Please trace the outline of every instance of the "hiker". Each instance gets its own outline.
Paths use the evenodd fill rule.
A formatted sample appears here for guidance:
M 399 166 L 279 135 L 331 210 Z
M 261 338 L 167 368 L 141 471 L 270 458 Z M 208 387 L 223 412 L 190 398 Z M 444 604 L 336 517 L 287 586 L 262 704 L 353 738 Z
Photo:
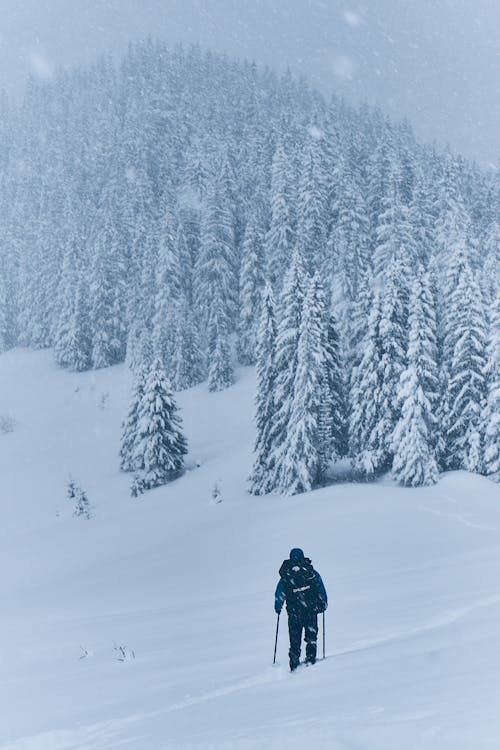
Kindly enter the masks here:
M 314 664 L 316 660 L 317 638 L 318 631 L 317 614 L 325 611 L 328 603 L 326 590 L 320 575 L 313 567 L 310 559 L 305 557 L 303 551 L 298 548 L 293 548 L 288 559 L 283 562 L 279 570 L 280 579 L 275 592 L 275 611 L 279 615 L 285 601 L 287 606 L 290 643 L 289 657 L 290 661 L 290 669 L 293 673 L 300 663 L 302 632 L 304 629 L 306 646 L 306 664 Z

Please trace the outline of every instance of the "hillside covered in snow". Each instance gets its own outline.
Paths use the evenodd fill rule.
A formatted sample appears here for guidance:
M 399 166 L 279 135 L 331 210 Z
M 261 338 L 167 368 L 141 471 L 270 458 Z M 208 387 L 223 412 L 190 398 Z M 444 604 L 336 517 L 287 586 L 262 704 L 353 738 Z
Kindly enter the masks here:
M 259 402 L 252 493 L 297 493 L 326 484 L 332 460 L 348 457 L 361 477 L 378 477 L 391 470 L 400 485 L 433 485 L 442 471 L 463 470 L 500 478 L 500 293 L 499 172 L 484 172 L 460 156 L 417 142 L 408 122 L 392 123 L 379 110 L 349 106 L 336 95 L 327 101 L 303 81 L 195 47 L 171 49 L 158 39 L 132 43 L 119 62 L 105 56 L 90 67 L 61 71 L 48 81 L 29 80 L 23 103 L 18 106 L 0 97 L 0 352 L 16 347 L 53 348 L 56 364 L 73 371 L 95 370 L 127 361 L 139 379 L 147 379 L 155 360 L 178 392 L 207 380 L 212 393 L 232 386 L 236 366 L 257 363 Z M 124 466 L 147 474 L 142 450 Z M 139 488 L 160 481 L 140 475 Z
M 239 368 L 233 388 L 210 395 L 202 384 L 178 395 L 189 447 L 186 473 L 176 481 L 132 500 L 127 477 L 119 469 L 120 426 L 127 410 L 131 375 L 124 365 L 81 374 L 56 368 L 51 353 L 16 349 L 0 355 L 0 565 L 1 571 L 0 750 L 203 750 L 322 747 L 337 750 L 497 750 L 500 733 L 500 510 L 498 486 L 486 478 L 462 472 L 445 473 L 436 487 L 401 489 L 387 478 L 371 483 L 341 483 L 292 497 L 248 495 L 245 481 L 252 465 L 254 370 Z M 273 596 L 279 565 L 293 545 L 303 546 L 323 576 L 331 600 L 326 615 L 326 660 L 292 674 L 288 672 L 286 619 L 282 616 L 277 666 L 271 666 L 275 627 Z M 92 518 L 73 517 L 74 503 L 65 496 L 69 475 L 88 493 Z M 211 495 L 216 482 L 223 501 L 214 503 Z

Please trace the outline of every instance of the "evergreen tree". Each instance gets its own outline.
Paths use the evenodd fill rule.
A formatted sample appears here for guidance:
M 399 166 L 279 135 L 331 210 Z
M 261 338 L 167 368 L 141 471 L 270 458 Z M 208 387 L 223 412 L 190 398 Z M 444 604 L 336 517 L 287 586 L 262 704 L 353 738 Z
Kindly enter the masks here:
M 387 268 L 381 302 L 380 333 L 380 389 L 377 402 L 379 411 L 376 429 L 378 451 L 377 455 L 378 465 L 374 468 L 379 471 L 389 470 L 392 460 L 393 433 L 400 416 L 400 408 L 398 400 L 399 381 L 405 366 L 406 346 L 408 332 L 409 272 L 402 257 L 398 256 L 394 258 Z
M 354 369 L 351 387 L 351 406 L 349 423 L 350 443 L 354 467 L 369 476 L 380 470 L 386 460 L 386 446 L 381 443 L 379 425 L 381 420 L 382 382 L 382 367 L 383 343 L 381 331 L 382 309 L 381 293 L 377 291 L 374 296 L 365 333 L 360 348 L 362 353 L 358 366 Z
M 182 286 L 182 273 L 180 264 L 179 249 L 183 241 L 181 226 L 176 231 L 174 217 L 171 209 L 167 206 L 164 211 L 160 224 L 158 262 L 156 270 L 154 301 L 153 324 L 152 344 L 155 356 L 159 356 L 165 367 L 170 365 L 173 349 L 174 323 L 177 307 L 180 301 Z M 189 275 L 189 266 L 187 270 Z
M 326 247 L 326 231 L 325 210 L 326 200 L 325 177 L 323 173 L 318 138 L 310 137 L 305 149 L 301 172 L 297 201 L 297 244 L 300 249 L 306 272 L 312 275 L 317 269 L 322 267 Z
M 6 283 L 2 272 L 0 272 L 0 354 L 9 348 L 9 338 L 8 321 L 7 298 L 7 292 Z
M 290 423 L 297 369 L 298 346 L 304 295 L 305 274 L 300 255 L 295 251 L 291 266 L 286 274 L 278 310 L 278 316 L 276 350 L 276 376 L 274 394 L 275 402 L 274 419 L 271 427 L 270 440 L 272 447 L 272 455 L 269 463 L 272 468 L 272 477 L 270 481 L 270 487 L 277 489 L 282 487 L 280 475 Z
M 486 394 L 485 372 L 486 368 L 486 329 L 485 318 L 478 284 L 467 262 L 459 268 L 458 282 L 449 299 L 449 311 L 445 336 L 445 351 L 451 352 L 445 393 L 442 401 L 443 405 L 442 424 L 446 448 L 444 459 L 444 467 L 450 469 L 465 469 L 471 471 L 479 471 L 481 467 L 481 416 Z
M 276 371 L 275 366 L 277 333 L 275 315 L 275 304 L 271 287 L 267 285 L 264 292 L 256 349 L 257 361 L 257 391 L 255 403 L 255 419 L 257 434 L 254 450 L 254 463 L 252 473 L 250 477 L 250 491 L 255 495 L 265 494 L 273 488 L 271 481 L 271 465 L 272 449 L 271 434 L 275 409 L 275 387 Z
M 347 419 L 344 391 L 345 386 L 340 355 L 339 338 L 336 319 L 333 314 L 328 315 L 325 310 L 322 323 L 322 334 L 323 364 L 321 378 L 321 395 L 318 427 L 319 433 L 320 473 L 323 478 L 330 462 L 346 455 L 348 450 Z
M 229 339 L 234 323 L 236 303 L 234 293 L 235 287 L 233 271 L 234 263 L 234 235 L 230 214 L 222 199 L 222 192 L 217 181 L 213 187 L 203 222 L 201 247 L 197 265 L 198 281 L 198 298 L 203 314 L 203 320 L 207 338 L 207 359 L 209 383 L 209 390 L 221 390 L 234 382 Z
M 416 262 L 416 251 L 409 210 L 401 200 L 396 182 L 396 176 L 393 176 L 389 192 L 384 196 L 382 204 L 382 212 L 378 218 L 376 233 L 376 243 L 374 255 L 374 268 L 376 277 L 381 278 L 393 261 L 405 255 L 410 261 Z
M 115 215 L 106 202 L 98 213 L 98 219 L 94 228 L 94 239 L 93 256 L 91 260 L 91 275 L 89 299 L 89 309 L 92 344 L 92 363 L 94 368 L 105 367 L 123 361 L 126 347 L 126 320 L 124 266 L 120 253 L 118 238 L 114 221 Z
M 259 215 L 255 210 L 251 215 L 246 227 L 242 248 L 242 257 L 240 269 L 240 297 L 238 335 L 238 353 L 239 361 L 245 365 L 255 364 L 257 331 L 259 322 L 258 315 L 261 305 L 261 297 L 264 284 L 264 264 L 263 239 Z
M 185 298 L 178 303 L 174 325 L 173 352 L 171 357 L 172 379 L 172 385 L 176 391 L 187 389 L 203 381 L 206 375 L 205 364 L 199 341 L 199 337 L 194 318 L 194 313 Z
M 338 165 L 336 178 L 338 190 L 334 208 L 335 220 L 328 243 L 329 256 L 324 275 L 327 281 L 331 279 L 332 299 L 338 323 L 338 330 L 342 350 L 348 355 L 353 334 L 353 313 L 359 299 L 363 275 L 369 266 L 369 225 L 365 201 L 354 175 L 344 163 Z
M 393 474 L 400 484 L 408 486 L 428 485 L 435 484 L 438 478 L 435 432 L 437 428 L 436 410 L 438 394 L 436 327 L 434 304 L 429 277 L 424 274 L 414 282 L 410 305 L 409 328 L 409 341 L 405 368 L 401 376 L 398 397 L 401 415 L 395 429 L 393 439 Z
M 292 172 L 288 157 L 281 143 L 279 143 L 273 158 L 271 192 L 270 196 L 271 204 L 271 222 L 265 241 L 265 248 L 267 268 L 267 277 L 270 281 L 274 289 L 280 289 L 283 276 L 283 270 L 289 267 L 295 240 L 295 204 L 292 186 Z
M 144 393 L 147 374 L 147 369 L 143 364 L 143 367 L 135 372 L 129 409 L 126 419 L 122 424 L 122 431 L 120 453 L 120 466 L 123 471 L 136 471 L 143 468 L 143 456 L 137 451 L 138 445 L 138 423 L 141 404 Z
M 323 377 L 325 364 L 324 357 L 323 336 L 324 308 L 322 309 L 322 292 L 318 277 L 310 280 L 303 302 L 299 330 L 296 359 L 297 363 L 289 412 L 289 419 L 277 467 L 278 487 L 287 494 L 294 494 L 308 491 L 319 481 L 321 468 L 320 419 L 321 401 L 324 395 Z
M 136 445 L 133 461 L 133 466 L 142 465 L 138 475 L 143 491 L 160 486 L 176 478 L 183 472 L 184 457 L 187 452 L 187 442 L 181 430 L 181 422 L 171 388 L 160 360 L 156 359 L 147 376 L 144 386 L 144 392 L 140 402 L 138 414 Z
M 73 236 L 67 244 L 62 269 L 60 287 L 60 302 L 58 306 L 58 322 L 54 332 L 54 351 L 55 359 L 58 365 L 75 371 L 81 371 L 91 368 L 91 335 L 87 305 L 88 290 L 85 283 L 85 275 L 82 270 L 77 245 L 77 237 Z
M 489 476 L 496 481 L 500 483 L 500 292 L 497 278 L 497 292 L 493 304 L 490 318 L 487 357 L 487 397 L 483 416 L 484 432 L 484 453 L 483 466 L 485 474 Z

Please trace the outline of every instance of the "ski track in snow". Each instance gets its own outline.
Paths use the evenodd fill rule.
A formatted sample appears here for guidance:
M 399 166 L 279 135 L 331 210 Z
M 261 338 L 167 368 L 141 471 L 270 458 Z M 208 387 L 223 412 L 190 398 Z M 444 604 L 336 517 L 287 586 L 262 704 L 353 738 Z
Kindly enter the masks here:
M 366 639 L 355 643 L 351 648 L 329 654 L 329 656 L 341 656 L 346 655 L 360 651 L 364 651 L 411 638 L 431 632 L 453 624 L 463 619 L 476 610 L 500 604 L 500 594 L 495 594 L 490 596 L 480 599 L 466 606 L 446 611 L 443 614 L 434 616 L 427 623 L 407 630 L 374 639 Z
M 420 504 L 419 508 L 424 511 L 428 512 L 440 517 L 452 519 L 465 526 L 470 528 L 487 531 L 500 532 L 500 527 L 498 526 L 482 524 L 469 520 L 463 515 L 457 512 L 458 513 L 449 512 L 441 510 L 435 507 L 431 507 L 425 504 Z M 450 497 L 444 496 L 449 502 L 454 502 Z

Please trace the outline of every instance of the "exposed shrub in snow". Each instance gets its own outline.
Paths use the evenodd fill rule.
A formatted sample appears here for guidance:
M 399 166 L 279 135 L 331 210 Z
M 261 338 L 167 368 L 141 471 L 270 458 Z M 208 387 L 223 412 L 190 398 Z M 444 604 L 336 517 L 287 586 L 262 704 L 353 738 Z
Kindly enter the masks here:
M 7 415 L 0 415 L 0 434 L 5 434 L 13 432 L 15 423 L 13 418 Z

